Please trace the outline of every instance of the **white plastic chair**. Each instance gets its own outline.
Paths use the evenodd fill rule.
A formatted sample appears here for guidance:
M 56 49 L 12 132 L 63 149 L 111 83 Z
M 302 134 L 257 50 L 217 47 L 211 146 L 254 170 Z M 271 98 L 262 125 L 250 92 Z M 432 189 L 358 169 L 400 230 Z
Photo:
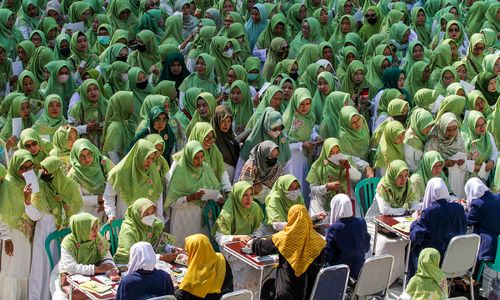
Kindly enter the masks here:
M 394 259 L 392 255 L 385 254 L 371 258 L 365 261 L 365 263 L 361 271 L 353 293 L 351 299 L 356 299 L 356 297 L 363 299 L 367 299 L 367 296 L 374 295 L 381 293 L 385 297 L 388 289 L 393 267 Z
M 253 300 L 253 294 L 250 290 L 246 289 L 242 289 L 244 290 L 240 290 L 225 294 L 221 297 L 221 300 Z
M 445 273 L 448 279 L 465 276 L 469 277 L 471 293 L 471 299 L 474 300 L 474 292 L 472 274 L 474 270 L 480 244 L 480 237 L 476 234 L 468 234 L 464 235 L 456 236 L 451 239 L 442 261 L 441 266 L 442 271 Z
M 349 268 L 346 264 L 341 264 L 321 269 L 316 278 L 312 291 L 311 295 L 310 300 L 343 300 L 345 295 L 346 290 L 349 277 Z
M 165 295 L 167 296 L 162 296 L 146 299 L 149 300 L 176 300 L 176 297 L 172 295 Z

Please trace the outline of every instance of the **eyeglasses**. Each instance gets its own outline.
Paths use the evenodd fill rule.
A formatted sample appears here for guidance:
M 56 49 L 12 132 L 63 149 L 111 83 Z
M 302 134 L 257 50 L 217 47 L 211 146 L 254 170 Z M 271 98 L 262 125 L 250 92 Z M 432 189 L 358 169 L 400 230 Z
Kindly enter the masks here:
M 366 14 L 365 17 L 369 18 L 374 17 L 376 17 L 376 14 Z
M 486 128 L 486 123 L 481 123 L 483 124 L 476 124 L 475 128 L 478 129 L 482 129 Z
M 447 80 L 448 81 L 449 80 L 453 80 L 454 78 L 454 76 L 443 76 L 442 78 L 443 80 Z
M 209 135 L 207 135 L 204 139 L 203 141 L 206 142 L 214 142 L 216 140 L 215 135 L 211 134 Z
M 460 29 L 458 28 L 452 28 L 448 29 L 448 32 L 460 32 Z
M 39 144 L 38 143 L 37 141 L 33 141 L 32 143 L 28 143 L 24 144 L 24 148 L 26 149 L 30 149 L 31 147 L 35 147 Z
M 479 51 L 484 51 L 485 49 L 484 45 L 483 47 L 474 46 L 474 50 Z

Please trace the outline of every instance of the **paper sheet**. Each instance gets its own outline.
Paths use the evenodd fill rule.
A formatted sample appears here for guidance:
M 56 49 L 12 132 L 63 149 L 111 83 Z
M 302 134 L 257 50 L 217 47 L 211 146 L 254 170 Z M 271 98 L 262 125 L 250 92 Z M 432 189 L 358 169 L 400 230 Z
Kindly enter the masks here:
M 12 64 L 13 75 L 18 76 L 19 76 L 23 69 L 22 61 L 18 60 L 17 61 L 13 61 Z
M 83 22 L 79 22 L 75 23 L 67 23 L 65 27 L 68 30 L 72 30 L 73 34 L 74 33 L 78 31 L 84 32 L 85 31 L 85 27 Z
M 45 141 L 50 142 L 50 136 L 48 135 L 40 135 L 40 138 Z
M 353 19 L 354 17 L 355 22 L 361 22 L 363 19 L 364 15 L 362 9 L 358 9 L 354 15 L 353 14 Z
M 25 179 L 26 185 L 31 184 L 32 192 L 32 193 L 36 193 L 39 192 L 39 186 L 38 179 L 34 171 L 32 170 L 30 170 L 22 174 Z
M 412 222 L 415 220 L 410 216 L 404 216 L 402 217 L 394 217 L 394 221 L 395 220 L 401 223 L 402 222 Z
M 91 280 L 91 278 L 87 276 L 85 276 L 78 274 L 73 274 L 75 275 L 71 275 L 71 279 L 76 282 L 79 283 L 81 283 L 86 282 Z
M 474 90 L 475 88 L 475 86 L 470 83 L 463 80 L 460 80 L 460 83 L 463 87 L 466 93 L 468 93 Z
M 22 130 L 22 118 L 18 117 L 20 118 L 12 118 L 12 134 L 18 138 L 20 137 L 20 134 Z
M 441 103 L 445 97 L 441 95 L 440 94 L 434 103 L 434 107 L 432 109 L 432 113 L 435 114 L 436 114 L 439 108 Z
M 453 155 L 454 156 L 449 157 L 449 160 L 466 160 L 467 158 L 466 154 L 462 152 L 458 152 Z
M 259 91 L 258 90 L 259 97 L 263 97 L 262 96 L 271 84 L 270 82 L 265 82 Z
M 218 190 L 205 189 L 201 189 L 201 191 L 204 191 L 204 195 L 202 196 L 201 200 L 205 201 L 210 200 L 217 200 L 219 195 L 220 194 Z

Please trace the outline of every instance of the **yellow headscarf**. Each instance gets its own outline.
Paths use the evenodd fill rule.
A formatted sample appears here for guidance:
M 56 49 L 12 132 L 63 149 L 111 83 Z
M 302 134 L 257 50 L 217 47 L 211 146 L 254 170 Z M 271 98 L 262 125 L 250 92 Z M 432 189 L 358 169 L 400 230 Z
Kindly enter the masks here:
M 307 212 L 307 209 L 302 205 L 295 204 L 291 207 L 288 213 L 288 223 L 282 231 L 273 235 L 272 240 L 279 251 L 285 258 L 292 267 L 295 272 L 295 276 L 299 277 L 301 275 L 307 270 L 309 266 L 318 256 L 324 248 L 326 243 L 324 239 L 313 229 L 313 225 L 310 217 Z
M 188 256 L 188 268 L 184 278 L 179 286 L 179 288 L 192 294 L 203 299 L 207 294 L 216 293 L 220 293 L 226 272 L 226 262 L 223 255 L 220 253 L 215 253 L 207 236 L 200 234 L 195 234 L 185 238 L 185 246 Z

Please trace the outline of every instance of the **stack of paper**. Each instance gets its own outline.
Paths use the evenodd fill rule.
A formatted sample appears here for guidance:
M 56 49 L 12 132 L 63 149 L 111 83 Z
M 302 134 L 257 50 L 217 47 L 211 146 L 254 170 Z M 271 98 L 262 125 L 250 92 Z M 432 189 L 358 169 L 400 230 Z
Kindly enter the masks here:
M 80 284 L 79 286 L 83 289 L 92 293 L 97 293 L 95 294 L 103 295 L 108 293 L 112 291 L 112 286 L 109 286 L 101 283 L 94 280 L 90 280 L 88 281 Z

